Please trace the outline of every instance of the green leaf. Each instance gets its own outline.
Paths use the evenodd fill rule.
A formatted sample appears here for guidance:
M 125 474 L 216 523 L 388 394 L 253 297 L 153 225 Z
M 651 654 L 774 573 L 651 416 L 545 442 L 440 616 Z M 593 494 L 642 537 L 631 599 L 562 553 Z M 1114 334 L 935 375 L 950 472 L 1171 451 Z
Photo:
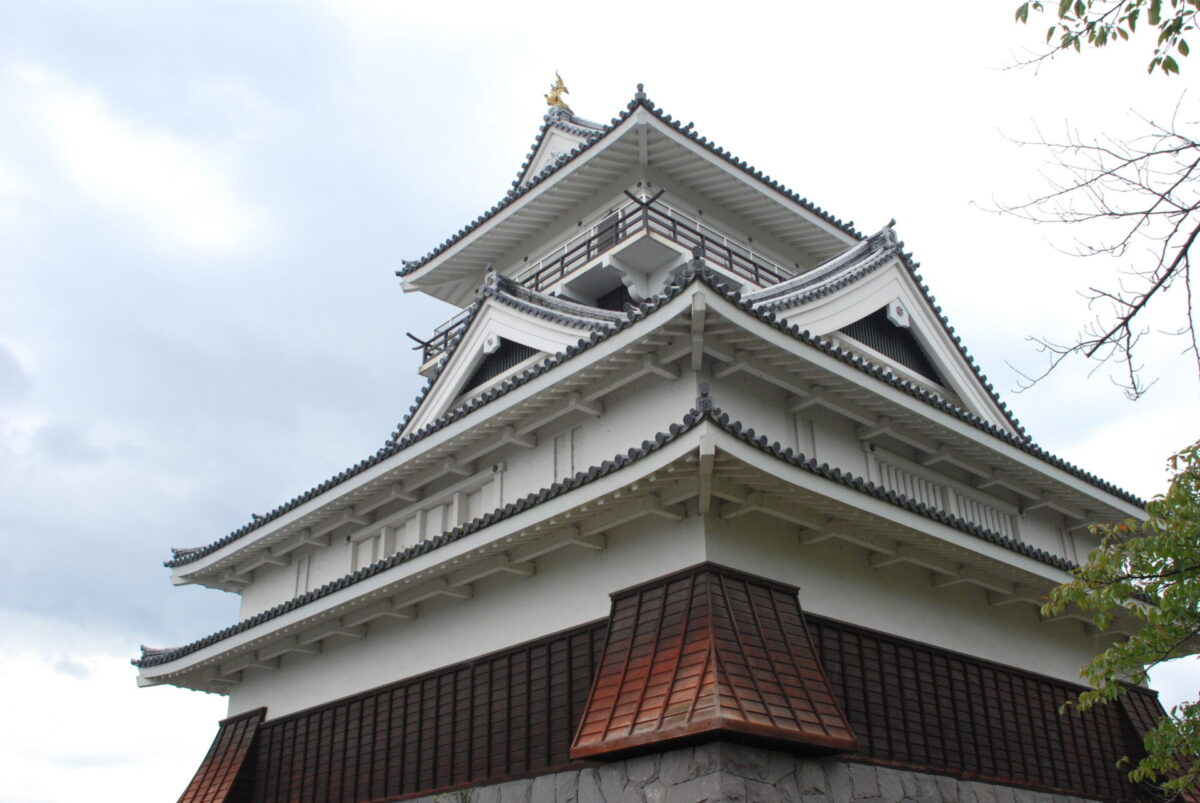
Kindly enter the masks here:
M 1058 15 L 1060 19 L 1065 17 L 1071 9 L 1072 0 L 1060 0 L 1058 12 Z
M 1016 21 L 1023 23 L 1028 23 L 1029 3 L 1027 2 L 1017 8 L 1015 15 Z
M 1149 14 L 1148 18 L 1151 25 L 1156 26 L 1160 26 L 1162 0 L 1151 0 L 1149 7 Z
M 1076 17 L 1082 19 L 1086 12 L 1086 6 L 1083 0 L 1076 0 L 1074 8 Z
M 1180 39 L 1178 43 L 1178 50 L 1181 55 L 1186 57 L 1190 53 L 1190 48 L 1185 40 Z
M 1163 60 L 1162 65 L 1163 71 L 1169 74 L 1174 73 L 1178 74 L 1179 70 L 1178 66 L 1174 58 L 1170 56 L 1166 56 Z

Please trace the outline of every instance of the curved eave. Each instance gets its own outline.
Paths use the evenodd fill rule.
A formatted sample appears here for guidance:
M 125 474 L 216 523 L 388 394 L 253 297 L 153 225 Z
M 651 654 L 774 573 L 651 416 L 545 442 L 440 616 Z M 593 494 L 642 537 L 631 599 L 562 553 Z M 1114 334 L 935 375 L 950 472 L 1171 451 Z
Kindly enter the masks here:
M 612 186 L 621 176 L 628 175 L 629 184 L 652 176 L 715 207 L 718 218 L 723 211 L 756 226 L 793 251 L 792 260 L 803 270 L 834 257 L 859 240 L 847 227 L 838 226 L 785 193 L 767 176 L 762 176 L 731 155 L 685 129 L 673 125 L 654 112 L 640 106 L 611 129 L 522 191 L 515 199 L 503 201 L 454 237 L 445 248 L 403 276 L 405 291 L 419 290 L 460 306 L 467 305 L 487 263 L 504 270 L 502 262 L 536 239 L 554 222 L 570 224 L 562 217 L 570 211 L 581 211 L 584 203 L 608 187 L 619 193 L 622 188 Z M 538 259 L 539 253 L 529 253 L 529 259 Z
M 137 662 L 141 684 L 173 683 L 196 671 L 231 666 L 232 659 L 272 660 L 254 651 L 288 637 L 302 642 L 316 626 L 357 627 L 355 612 L 387 602 L 391 610 L 417 604 L 455 586 L 454 576 L 475 576 L 471 568 L 503 555 L 512 561 L 526 560 L 524 548 L 534 555 L 560 534 L 575 540 L 589 532 L 602 532 L 633 520 L 628 511 L 638 508 L 640 515 L 680 517 L 679 503 L 700 493 L 699 487 L 664 505 L 662 491 L 688 472 L 667 472 L 666 467 L 693 462 L 700 442 L 712 442 L 717 448 L 715 475 L 737 476 L 739 483 L 788 489 L 786 494 L 768 494 L 788 499 L 780 513 L 787 522 L 797 509 L 818 522 L 837 519 L 853 544 L 894 553 L 898 542 L 920 550 L 926 565 L 943 566 L 948 573 L 966 564 L 987 574 L 972 581 L 1015 595 L 1027 584 L 1049 587 L 1065 581 L 1073 563 L 997 534 L 792 452 L 748 429 L 703 399 L 702 409 L 689 412 L 677 426 L 597 467 L 522 498 L 514 503 L 226 629 L 181 648 L 148 654 Z M 573 493 L 587 486 L 587 494 Z
M 710 310 L 758 337 L 771 359 L 800 359 L 826 373 L 819 382 L 843 394 L 870 399 L 870 405 L 851 412 L 863 426 L 874 426 L 880 415 L 886 415 L 900 428 L 918 435 L 928 443 L 939 444 L 980 465 L 996 466 L 1047 493 L 1064 496 L 1069 503 L 1104 520 L 1144 516 L 1138 499 L 1028 443 L 822 339 L 757 313 L 702 271 L 683 277 L 653 304 L 646 304 L 629 320 L 603 335 L 598 333 L 516 377 L 395 442 L 380 453 L 272 512 L 265 520 L 253 522 L 201 550 L 195 557 L 181 556 L 170 562 L 176 584 L 199 582 L 220 587 L 219 572 L 313 525 L 386 493 L 402 472 L 419 461 L 443 460 L 499 431 L 495 422 L 567 384 L 577 373 L 610 364 L 611 358 L 689 311 L 696 292 L 713 291 Z M 564 362 L 571 362 L 572 370 L 557 370 Z M 486 416 L 475 414 L 486 406 Z

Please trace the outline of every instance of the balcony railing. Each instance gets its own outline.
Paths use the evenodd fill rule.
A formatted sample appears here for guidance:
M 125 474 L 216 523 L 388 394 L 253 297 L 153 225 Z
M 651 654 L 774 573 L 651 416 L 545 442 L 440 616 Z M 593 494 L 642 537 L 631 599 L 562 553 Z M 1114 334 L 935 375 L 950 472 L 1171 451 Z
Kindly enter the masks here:
M 778 283 L 792 277 L 795 272 L 782 267 L 752 249 L 661 201 L 632 200 L 587 230 L 516 274 L 516 280 L 530 289 L 541 292 L 551 289 L 599 256 L 624 241 L 644 231 L 649 231 L 687 248 L 702 248 L 706 260 L 713 266 L 760 287 Z
M 632 198 L 629 202 L 608 215 L 596 225 L 581 233 L 516 273 L 515 280 L 525 287 L 538 292 L 550 291 L 621 243 L 647 231 L 689 249 L 701 248 L 709 266 L 760 287 L 776 284 L 792 277 L 796 273 L 757 253 L 748 245 L 737 241 L 663 202 L 653 199 L 646 201 Z M 430 339 L 424 342 L 411 335 L 423 350 L 423 364 L 445 353 L 466 324 L 465 310 L 438 327 Z

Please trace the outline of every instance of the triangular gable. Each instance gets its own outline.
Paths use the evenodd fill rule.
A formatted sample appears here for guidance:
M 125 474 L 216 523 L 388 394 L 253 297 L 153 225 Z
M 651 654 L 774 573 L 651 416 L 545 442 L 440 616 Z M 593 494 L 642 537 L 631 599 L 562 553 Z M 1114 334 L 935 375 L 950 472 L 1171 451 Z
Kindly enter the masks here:
M 439 417 L 459 402 L 464 393 L 479 392 L 536 357 L 559 353 L 597 331 L 605 331 L 624 318 L 624 313 L 590 307 L 525 289 L 493 272 L 489 272 L 464 330 L 436 373 L 419 407 L 404 427 L 404 432 L 414 431 Z
M 816 335 L 834 338 L 850 349 L 906 378 L 946 395 L 980 418 L 1014 432 L 1018 431 L 957 342 L 907 262 L 894 230 L 889 226 L 835 258 L 794 279 L 747 295 L 757 310 L 772 313 Z
M 661 111 L 641 91 L 610 126 L 600 126 L 552 109 L 535 140 L 534 147 L 512 187 L 499 202 L 421 258 L 406 262 L 396 274 L 404 278 L 405 291 L 422 291 L 461 306 L 469 302 L 470 289 L 478 281 L 480 266 L 489 263 L 508 273 L 521 268 L 512 257 L 526 255 L 513 244 L 527 242 L 531 231 L 542 232 L 545 220 L 574 215 L 580 197 L 592 196 L 600 188 L 617 192 L 645 181 L 698 201 L 719 196 L 736 225 L 762 226 L 763 242 L 777 241 L 800 258 L 802 265 L 814 265 L 837 254 L 862 236 L 850 226 L 728 152 Z M 787 214 L 755 215 L 753 224 L 732 210 L 761 207 L 764 201 Z M 563 159 L 551 155 L 570 141 L 578 142 Z
M 566 161 L 574 150 L 606 131 L 606 126 L 577 117 L 558 106 L 553 106 L 547 113 L 527 157 L 518 174 L 514 187 L 526 186 L 536 177 Z

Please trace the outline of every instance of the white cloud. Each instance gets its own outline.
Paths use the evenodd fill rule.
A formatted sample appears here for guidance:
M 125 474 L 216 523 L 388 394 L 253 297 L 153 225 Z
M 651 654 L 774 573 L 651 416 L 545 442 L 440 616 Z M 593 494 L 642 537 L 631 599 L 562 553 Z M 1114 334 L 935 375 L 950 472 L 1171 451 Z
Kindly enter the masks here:
M 105 801 L 176 799 L 199 765 L 225 712 L 225 698 L 172 689 L 137 689 L 127 655 L 120 654 L 112 636 L 50 620 L 0 610 L 0 700 L 6 721 L 20 723 L 20 727 L 0 728 L 0 752 L 5 758 L 5 774 L 0 803 L 76 800 Z
M 236 186 L 236 159 L 218 142 L 186 137 L 123 114 L 97 93 L 37 66 L 23 65 L 10 69 L 10 77 L 26 91 L 29 117 L 51 148 L 61 169 L 78 189 L 94 203 L 129 216 L 168 247 L 183 247 L 217 254 L 239 250 L 263 239 L 271 229 L 270 215 L 240 195 Z

